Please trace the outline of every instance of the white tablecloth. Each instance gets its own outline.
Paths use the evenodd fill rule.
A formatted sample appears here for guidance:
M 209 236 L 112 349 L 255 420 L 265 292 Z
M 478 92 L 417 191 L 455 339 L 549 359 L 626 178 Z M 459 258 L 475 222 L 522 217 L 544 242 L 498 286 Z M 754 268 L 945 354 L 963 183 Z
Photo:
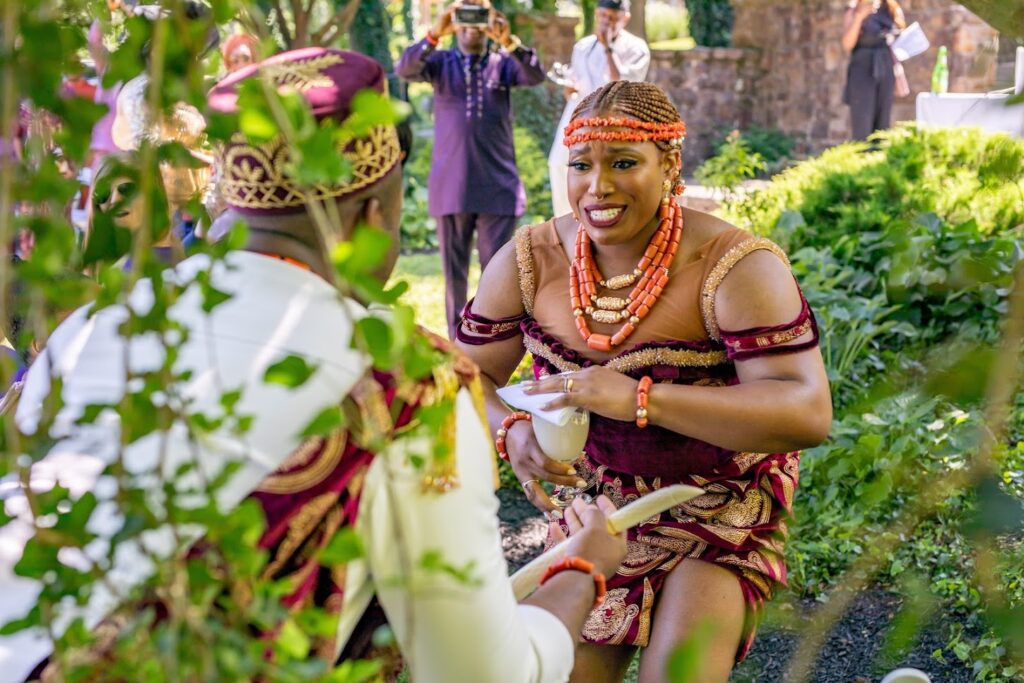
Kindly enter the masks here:
M 920 123 L 938 126 L 978 126 L 990 132 L 1004 132 L 1020 138 L 1024 138 L 1024 104 L 1006 105 L 1009 94 L 983 94 L 949 93 L 941 94 L 919 93 L 916 102 L 916 120 Z

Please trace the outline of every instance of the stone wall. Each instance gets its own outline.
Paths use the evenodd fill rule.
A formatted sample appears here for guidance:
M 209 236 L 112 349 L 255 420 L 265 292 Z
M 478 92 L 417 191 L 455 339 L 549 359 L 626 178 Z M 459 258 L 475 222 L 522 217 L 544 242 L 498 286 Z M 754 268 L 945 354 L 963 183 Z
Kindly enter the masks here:
M 758 51 L 733 48 L 703 48 L 699 47 L 684 51 L 666 50 L 653 50 L 648 80 L 664 88 L 686 121 L 688 132 L 684 153 L 684 167 L 691 170 L 711 153 L 711 140 L 720 129 L 741 128 L 750 125 L 753 106 L 753 85 L 758 78 L 759 56 Z
M 793 0 L 783 5 L 776 0 L 733 0 L 735 15 L 733 46 L 760 51 L 759 65 L 762 76 L 754 83 L 752 121 L 759 125 L 779 128 L 798 139 L 798 153 L 814 153 L 850 138 L 848 109 L 842 101 L 848 58 L 840 43 L 846 0 Z M 946 45 L 950 52 L 950 90 L 954 92 L 983 92 L 994 84 L 998 33 L 963 7 L 948 0 L 901 0 L 908 22 L 919 21 L 933 46 L 929 51 L 907 62 L 906 67 L 912 94 L 894 105 L 894 120 L 913 120 L 916 93 L 930 90 L 930 77 L 939 45 Z
M 735 14 L 732 48 L 696 48 L 684 51 L 654 50 L 648 80 L 665 88 L 681 111 L 690 131 L 683 159 L 690 169 L 709 155 L 711 139 L 719 129 L 755 125 L 779 129 L 796 138 L 798 155 L 812 154 L 850 139 L 849 110 L 842 101 L 848 58 L 840 43 L 846 0 L 732 0 Z M 939 44 L 949 47 L 950 92 L 983 92 L 995 86 L 999 34 L 962 6 L 950 0 L 901 0 L 908 22 L 919 21 L 933 48 L 905 63 L 912 94 L 896 100 L 894 120 L 914 120 L 916 93 L 928 91 Z M 546 65 L 569 61 L 575 38 L 576 18 L 545 15 L 519 15 L 517 28 L 539 49 Z

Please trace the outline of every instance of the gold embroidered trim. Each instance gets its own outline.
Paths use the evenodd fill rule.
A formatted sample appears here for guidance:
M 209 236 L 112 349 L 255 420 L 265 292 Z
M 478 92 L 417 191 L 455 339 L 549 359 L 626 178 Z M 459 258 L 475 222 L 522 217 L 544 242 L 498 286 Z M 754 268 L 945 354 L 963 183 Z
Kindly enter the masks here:
M 493 336 L 519 327 L 520 323 L 518 321 L 514 322 L 498 323 L 479 324 L 472 321 L 467 318 L 462 318 L 460 322 L 462 328 L 469 333 L 479 336 Z
M 281 89 L 287 87 L 292 88 L 300 93 L 304 93 L 314 88 L 325 88 L 334 86 L 334 80 L 322 73 L 325 68 L 344 63 L 343 58 L 336 54 L 326 54 L 321 56 L 298 62 L 290 62 L 265 65 L 260 68 L 260 74 L 269 78 L 277 88 Z
M 643 583 L 644 589 L 639 618 L 640 622 L 638 632 L 634 642 L 635 646 L 646 647 L 649 643 L 649 639 L 651 631 L 652 612 L 654 603 L 654 593 L 653 588 L 648 578 L 644 578 Z
M 532 316 L 536 290 L 532 249 L 531 226 L 523 226 L 516 231 L 515 235 L 516 257 L 518 267 L 520 288 L 524 309 L 528 315 Z
M 755 336 L 754 339 L 757 347 L 761 348 L 782 345 L 794 341 L 811 330 L 812 326 L 810 320 L 808 320 L 794 328 L 780 332 L 768 333 Z M 726 344 L 732 348 L 740 351 L 742 347 L 742 342 L 738 341 L 727 341 Z
M 336 492 L 326 492 L 315 497 L 307 503 L 289 520 L 287 534 L 278 547 L 273 559 L 266 567 L 263 572 L 263 577 L 272 577 L 278 572 L 307 539 L 312 531 L 330 511 L 337 501 L 339 496 Z M 335 521 L 340 522 L 341 509 L 337 509 L 332 512 L 339 517 Z M 299 572 L 308 570 L 308 566 L 300 568 Z
M 562 372 L 566 372 L 577 371 L 581 369 L 580 365 L 567 361 L 557 354 L 547 345 L 539 341 L 528 335 L 524 335 L 524 345 L 527 351 L 536 356 L 542 357 L 557 368 Z
M 770 240 L 763 238 L 754 238 L 745 241 L 733 247 L 721 257 L 707 277 L 702 288 L 701 301 L 701 309 L 706 331 L 712 340 L 720 341 L 720 332 L 715 311 L 715 297 L 721 283 L 735 265 L 744 257 L 756 250 L 769 250 L 778 257 L 789 267 L 790 263 L 784 251 Z
M 664 348 L 652 348 L 634 352 L 612 359 L 604 365 L 609 368 L 621 372 L 625 372 L 655 365 L 663 365 L 679 367 L 710 367 L 726 363 L 727 359 L 725 351 L 711 351 L 705 352 L 686 349 L 679 350 Z
M 744 473 L 754 465 L 762 461 L 771 454 L 760 453 L 742 452 L 734 456 L 733 459 L 739 470 L 740 474 Z
M 269 476 L 258 487 L 257 491 L 274 494 L 290 494 L 305 490 L 322 482 L 336 467 L 343 455 L 347 440 L 347 431 L 339 429 L 334 431 L 324 440 L 319 437 L 305 441 L 287 458 L 276 473 Z M 310 460 L 319 449 L 319 456 L 310 464 Z M 293 472 L 286 471 L 296 467 L 304 468 Z
M 249 144 L 241 132 L 234 135 L 223 156 L 221 184 L 222 191 L 233 206 L 248 209 L 274 209 L 304 206 L 308 200 L 320 200 L 333 199 L 354 193 L 375 183 L 392 170 L 400 161 L 401 152 L 396 129 L 392 126 L 375 126 L 366 137 L 339 144 L 337 151 L 351 166 L 351 179 L 338 185 L 315 185 L 308 188 L 301 188 L 293 183 L 286 169 L 292 160 L 287 143 L 280 138 L 259 144 Z
M 725 351 L 698 351 L 687 349 L 680 350 L 663 348 L 652 348 L 634 352 L 611 359 L 602 365 L 607 368 L 620 372 L 627 372 L 656 365 L 663 365 L 677 367 L 701 367 L 705 368 L 723 364 L 728 361 Z M 563 372 L 571 372 L 581 370 L 582 366 L 566 360 L 557 354 L 548 345 L 524 334 L 524 346 L 532 355 L 542 357 Z

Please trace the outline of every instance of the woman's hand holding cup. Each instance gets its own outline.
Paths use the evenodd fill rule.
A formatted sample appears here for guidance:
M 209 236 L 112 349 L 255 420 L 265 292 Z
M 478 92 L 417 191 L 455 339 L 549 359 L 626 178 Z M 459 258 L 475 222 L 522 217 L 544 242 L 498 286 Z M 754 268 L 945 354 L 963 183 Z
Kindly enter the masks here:
M 519 420 L 510 427 L 506 436 L 506 448 L 513 471 L 520 482 L 528 498 L 537 508 L 546 513 L 559 510 L 544 490 L 540 483 L 544 481 L 563 486 L 582 488 L 586 486 L 586 482 L 580 479 L 571 463 L 554 460 L 545 454 L 538 443 L 530 422 L 526 420 Z

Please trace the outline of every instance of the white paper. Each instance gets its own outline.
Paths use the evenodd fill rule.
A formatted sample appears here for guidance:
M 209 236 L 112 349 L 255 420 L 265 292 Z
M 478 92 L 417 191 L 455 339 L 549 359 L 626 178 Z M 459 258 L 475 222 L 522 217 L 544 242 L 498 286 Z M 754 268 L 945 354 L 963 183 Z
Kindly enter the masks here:
M 897 59 L 901 62 L 925 52 L 930 46 L 929 40 L 918 22 L 914 22 L 906 28 L 900 32 L 899 36 L 894 40 L 891 47 Z
M 528 412 L 536 418 L 540 418 L 559 426 L 564 426 L 568 421 L 577 408 L 568 406 L 551 410 L 543 410 L 542 406 L 556 398 L 558 392 L 539 394 L 525 394 L 525 382 L 496 389 L 498 396 L 507 404 L 513 408 Z

